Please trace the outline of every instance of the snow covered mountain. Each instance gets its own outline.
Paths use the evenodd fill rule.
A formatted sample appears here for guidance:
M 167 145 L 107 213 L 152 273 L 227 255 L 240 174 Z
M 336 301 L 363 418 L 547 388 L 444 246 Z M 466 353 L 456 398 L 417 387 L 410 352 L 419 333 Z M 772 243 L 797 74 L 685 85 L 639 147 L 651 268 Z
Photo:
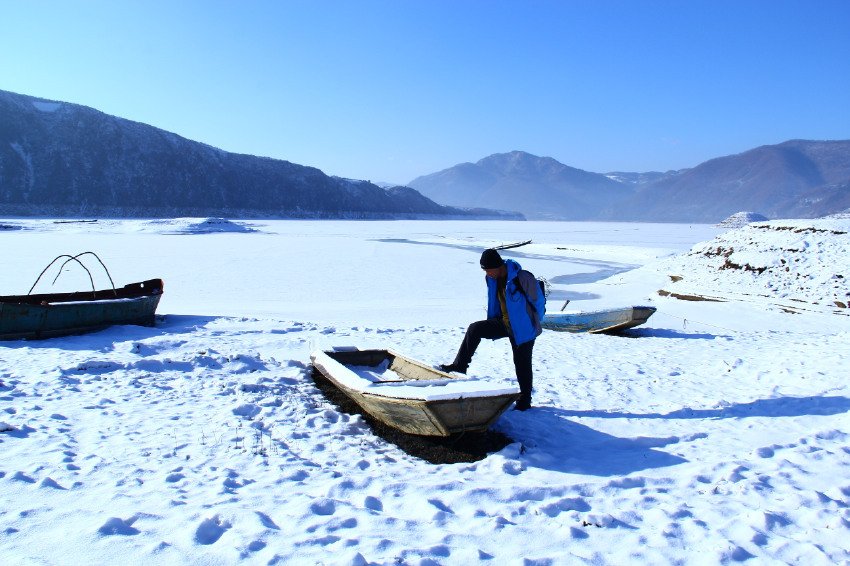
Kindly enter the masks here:
M 777 145 L 762 146 L 739 154 L 709 160 L 695 167 L 644 185 L 634 194 L 610 207 L 600 215 L 600 219 L 663 222 L 718 222 L 741 210 L 755 211 L 770 218 L 815 218 L 825 216 L 850 207 L 850 140 L 836 141 L 791 140 Z
M 538 157 L 519 150 L 508 153 L 491 155 L 475 163 L 465 163 L 415 179 L 408 184 L 436 202 L 454 206 L 475 206 L 520 211 L 530 219 L 559 220 L 584 220 L 595 217 L 606 207 L 633 194 L 635 186 L 603 175 L 569 167 L 549 157 Z
M 274 159 L 231 153 L 143 124 L 111 116 L 87 107 L 0 91 L 0 214 L 12 216 L 40 216 L 297 218 L 473 218 L 716 223 L 744 209 L 773 218 L 817 218 L 850 209 L 850 140 L 826 141 L 793 140 L 711 160 L 689 169 L 664 172 L 598 174 L 570 167 L 548 157 L 539 157 L 520 151 L 492 155 L 474 163 L 464 163 L 411 181 L 408 187 L 385 188 L 368 182 L 328 176 L 318 169 Z
M 111 116 L 87 107 L 0 91 L 0 214 L 15 215 L 141 217 L 219 216 L 236 217 L 321 218 L 484 218 L 521 219 L 521 215 L 494 211 L 466 210 L 439 205 L 411 189 L 401 188 L 385 189 L 368 182 L 327 176 L 319 169 L 273 159 L 231 153 L 143 124 Z
M 778 145 L 764 146 L 739 154 L 713 159 L 692 168 L 677 171 L 640 173 L 614 172 L 602 175 L 568 167 L 551 158 L 534 156 L 520 151 L 489 156 L 475 163 L 465 163 L 410 181 L 410 185 L 437 202 L 458 206 L 483 206 L 520 211 L 531 219 L 638 221 L 647 222 L 693 222 L 716 223 L 742 210 L 754 211 L 770 218 L 816 218 L 850 208 L 850 141 L 819 141 L 793 140 Z

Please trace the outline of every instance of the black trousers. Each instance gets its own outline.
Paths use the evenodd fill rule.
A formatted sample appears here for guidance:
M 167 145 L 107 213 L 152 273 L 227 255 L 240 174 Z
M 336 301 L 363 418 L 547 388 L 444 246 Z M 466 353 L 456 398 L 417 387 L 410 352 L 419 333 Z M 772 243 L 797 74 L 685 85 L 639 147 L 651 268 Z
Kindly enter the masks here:
M 460 368 L 466 370 L 471 362 L 473 356 L 482 339 L 489 339 L 494 340 L 507 337 L 511 344 L 516 375 L 522 397 L 530 401 L 531 397 L 533 381 L 532 362 L 533 340 L 517 345 L 501 319 L 491 318 L 470 324 L 453 363 Z

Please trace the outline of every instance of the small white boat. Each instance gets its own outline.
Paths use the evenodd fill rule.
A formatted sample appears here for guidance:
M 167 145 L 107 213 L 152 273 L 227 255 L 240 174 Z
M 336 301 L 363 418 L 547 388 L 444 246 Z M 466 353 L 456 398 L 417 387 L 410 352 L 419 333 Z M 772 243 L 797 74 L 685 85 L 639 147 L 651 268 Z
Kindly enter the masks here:
M 583 332 L 596 333 L 612 333 L 635 327 L 645 323 L 650 316 L 656 311 L 656 307 L 642 306 L 634 306 L 630 307 L 574 313 L 547 313 L 541 321 L 542 327 L 549 330 L 579 333 Z

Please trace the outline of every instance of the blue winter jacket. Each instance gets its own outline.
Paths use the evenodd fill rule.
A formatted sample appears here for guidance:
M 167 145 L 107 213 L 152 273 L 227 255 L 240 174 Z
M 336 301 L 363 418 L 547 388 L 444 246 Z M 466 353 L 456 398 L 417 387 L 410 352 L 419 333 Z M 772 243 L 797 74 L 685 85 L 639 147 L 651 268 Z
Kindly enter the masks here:
M 533 340 L 542 333 L 540 319 L 545 312 L 545 298 L 540 290 L 537 280 L 532 274 L 526 271 L 520 272 L 521 267 L 515 260 L 507 259 L 505 263 L 507 267 L 507 279 L 505 299 L 514 340 L 517 345 Z M 488 290 L 488 318 L 501 318 L 503 313 L 497 295 L 497 280 L 485 276 Z M 514 282 L 519 273 L 518 281 L 525 291 L 526 296 L 516 286 Z

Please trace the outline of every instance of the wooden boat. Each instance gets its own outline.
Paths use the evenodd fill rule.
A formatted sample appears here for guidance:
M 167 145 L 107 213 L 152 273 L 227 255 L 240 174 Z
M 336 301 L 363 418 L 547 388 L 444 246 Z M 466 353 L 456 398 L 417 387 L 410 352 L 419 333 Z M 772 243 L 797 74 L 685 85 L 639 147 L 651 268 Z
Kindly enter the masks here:
M 155 318 L 155 312 L 163 292 L 163 283 L 161 279 L 152 279 L 142 282 L 132 283 L 120 288 L 65 293 L 0 296 L 0 340 L 39 339 L 94 331 L 118 324 L 153 326 Z
M 350 350 L 315 351 L 311 355 L 314 370 L 325 377 L 370 415 L 384 424 L 410 434 L 443 437 L 462 432 L 481 432 L 487 430 L 519 396 L 519 389 L 477 379 L 463 378 L 437 370 L 423 363 L 403 356 L 390 350 Z
M 645 323 L 650 316 L 656 311 L 656 307 L 642 306 L 634 306 L 622 308 L 574 313 L 546 313 L 540 323 L 545 329 L 578 333 L 584 332 L 595 333 L 612 333 L 635 327 Z

